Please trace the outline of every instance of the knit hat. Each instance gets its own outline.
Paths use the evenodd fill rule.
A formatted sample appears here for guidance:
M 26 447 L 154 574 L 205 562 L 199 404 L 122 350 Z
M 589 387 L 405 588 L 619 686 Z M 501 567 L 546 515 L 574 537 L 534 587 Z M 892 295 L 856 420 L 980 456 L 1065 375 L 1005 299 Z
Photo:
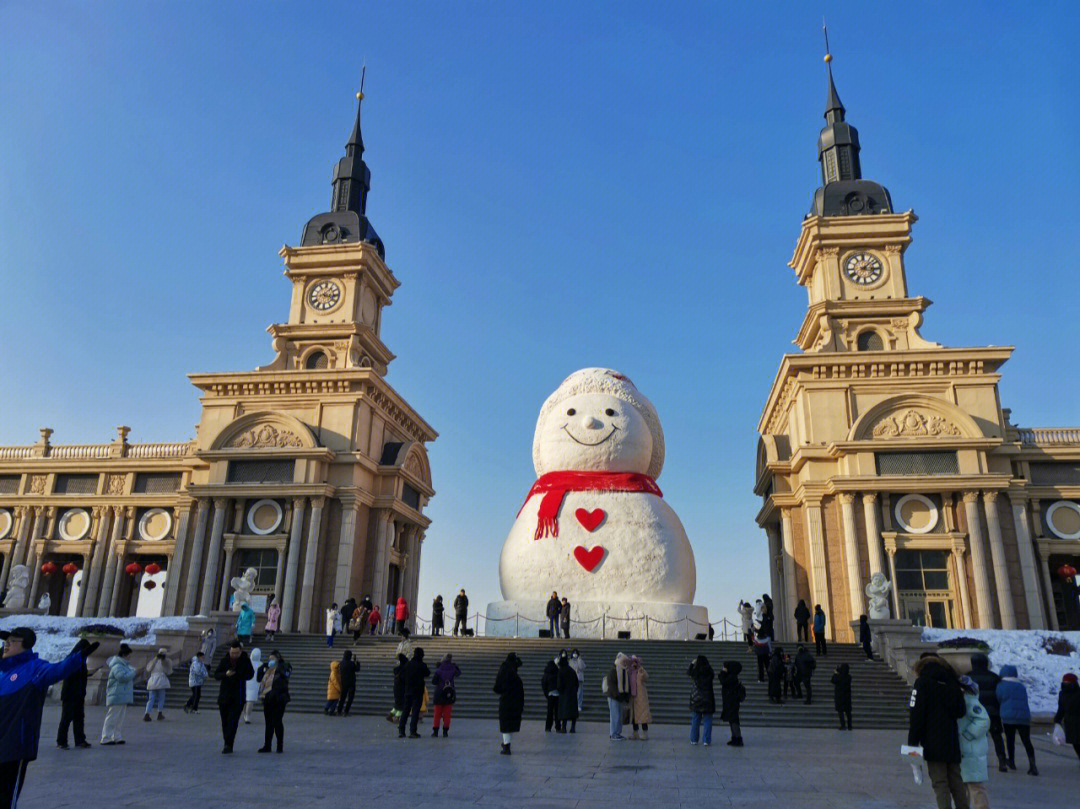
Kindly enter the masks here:
M 665 457 L 665 444 L 664 435 L 657 412 L 651 402 L 644 397 L 629 378 L 614 370 L 602 368 L 586 368 L 577 371 L 567 377 L 543 404 L 538 420 L 538 430 L 534 439 L 533 458 L 537 472 L 541 473 L 540 443 L 540 426 L 560 403 L 573 396 L 592 393 L 606 394 L 627 402 L 642 416 L 652 437 L 652 452 L 647 475 L 654 479 L 658 478 L 662 470 Z
M 1063 676 L 1062 683 L 1065 684 L 1067 683 L 1076 685 L 1080 683 L 1076 674 L 1071 673 L 1067 673 Z

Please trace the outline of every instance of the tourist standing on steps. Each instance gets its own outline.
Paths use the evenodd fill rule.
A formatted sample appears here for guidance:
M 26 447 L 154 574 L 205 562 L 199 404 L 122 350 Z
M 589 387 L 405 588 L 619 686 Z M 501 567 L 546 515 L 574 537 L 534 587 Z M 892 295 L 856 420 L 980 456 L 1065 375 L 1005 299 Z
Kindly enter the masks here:
M 1004 728 L 1009 769 L 1015 770 L 1015 736 L 1019 734 L 1026 753 L 1029 765 L 1028 775 L 1039 775 L 1035 763 L 1034 749 L 1030 739 L 1030 727 L 1031 717 L 1026 688 L 1019 679 L 1016 667 L 1011 664 L 1001 667 L 1001 680 L 996 687 L 1001 720 Z
M 402 638 L 396 649 L 396 654 L 404 654 L 408 659 L 412 658 L 414 650 L 414 643 L 411 639 L 411 634 L 407 628 L 405 628 L 402 633 Z
M 731 734 L 731 740 L 726 744 L 739 747 L 744 746 L 739 715 L 740 706 L 746 697 L 746 690 L 738 676 L 741 671 L 741 664 L 737 661 L 725 661 L 718 676 L 721 687 L 721 712 L 720 719 L 729 723 Z M 710 742 L 711 740 L 711 722 L 710 724 Z
M 201 650 L 204 656 L 204 661 L 211 664 L 217 645 L 217 635 L 215 627 L 211 626 L 201 633 Z
M 558 638 L 558 622 L 561 609 L 561 603 L 557 593 L 554 590 L 546 605 L 545 612 L 549 625 L 549 630 L 551 638 Z
M 256 617 L 254 610 L 246 602 L 241 605 L 235 625 L 237 639 L 246 646 L 250 645 Z
M 752 647 L 756 657 L 758 682 L 765 682 L 768 665 L 772 649 L 772 639 L 768 636 L 760 635 L 752 640 Z
M 950 794 L 958 809 L 969 809 L 968 795 L 960 770 L 961 755 L 957 720 L 966 715 L 967 707 L 954 670 L 941 657 L 925 652 L 912 668 L 916 677 L 910 699 L 908 746 L 922 746 L 924 758 L 939 807 L 949 807 Z
M 578 696 L 579 684 L 577 675 L 570 663 L 570 658 L 564 650 L 559 659 L 557 684 L 559 693 L 557 714 L 558 732 L 567 733 L 567 722 L 570 722 L 569 733 L 576 733 L 576 724 L 579 712 L 578 707 Z
M 341 695 L 341 678 L 340 673 L 341 661 L 335 660 L 330 663 L 329 674 L 327 683 L 326 702 L 324 706 L 324 715 L 331 716 L 336 714 L 337 708 Z
M 712 721 L 715 710 L 715 694 L 713 684 L 714 672 L 705 655 L 699 655 L 689 667 L 687 673 L 693 682 L 689 704 L 691 713 L 690 744 L 697 745 L 700 733 L 705 746 L 711 746 Z
M 559 698 L 558 683 L 558 657 L 547 660 L 541 679 L 541 686 L 546 702 L 545 732 L 551 732 L 558 722 L 557 718 Z
M 571 611 L 571 605 L 565 595 L 561 600 L 559 619 L 563 639 L 570 639 Z
M 773 603 L 768 594 L 764 594 L 760 601 L 761 605 L 761 613 L 759 630 L 759 634 L 766 635 L 771 638 L 775 638 L 774 622 Z
M 259 682 L 256 678 L 256 674 L 262 664 L 262 650 L 257 647 L 251 650 L 251 668 L 254 673 L 251 675 L 251 679 L 244 683 L 244 711 L 243 716 L 245 725 L 251 725 L 251 709 L 255 707 L 255 703 L 259 701 Z
M 345 650 L 339 667 L 340 695 L 337 705 L 336 712 L 338 716 L 348 716 L 355 698 L 357 673 L 360 666 L 354 659 L 351 651 Z
M 608 671 L 602 683 L 602 693 L 607 697 L 609 710 L 609 740 L 625 740 L 622 735 L 623 721 L 623 704 L 629 701 L 629 687 L 628 676 L 629 660 L 621 651 L 616 657 L 612 666 Z
M 3 655 L 0 659 L 0 700 L 2 723 L 0 738 L 0 804 L 14 809 L 23 786 L 28 766 L 37 756 L 43 707 L 48 687 L 75 673 L 85 665 L 85 660 L 99 645 L 82 639 L 65 659 L 57 663 L 47 663 L 32 651 L 37 635 L 27 626 L 6 631 L 0 631 L 0 636 L 4 641 Z
M 860 616 L 860 626 L 859 630 L 860 634 L 859 641 L 863 648 L 867 661 L 873 661 L 872 640 L 872 636 L 868 622 L 868 618 L 865 614 Z
M 393 707 L 387 716 L 387 720 L 395 724 L 400 720 L 404 709 L 407 674 L 409 659 L 404 653 L 397 653 L 398 664 L 393 670 Z
M 742 635 L 749 648 L 753 648 L 754 628 L 753 615 L 754 611 L 753 607 L 746 601 L 740 600 L 737 610 L 740 617 Z
M 579 715 L 583 709 L 584 685 L 584 673 L 586 669 L 586 664 L 578 649 L 574 649 L 571 653 L 570 658 L 570 665 L 577 676 L 578 682 L 577 701 Z
M 333 647 L 334 643 L 334 638 L 337 632 L 341 631 L 341 615 L 336 601 L 326 610 L 325 619 L 325 631 L 328 647 Z
M 511 756 L 511 747 L 512 735 L 520 731 L 521 721 L 524 708 L 524 687 L 518 671 L 522 664 L 521 659 L 511 651 L 500 667 L 493 688 L 494 692 L 499 695 L 499 716 L 500 732 L 502 737 L 501 754 Z
M 375 636 L 382 621 L 382 616 L 378 607 L 379 606 L 374 606 L 368 617 L 368 624 L 370 628 L 370 635 Z
M 827 657 L 826 630 L 827 618 L 821 606 L 816 604 L 813 619 L 813 629 L 814 633 L 816 654 Z
M 108 659 L 109 673 L 106 688 L 106 712 L 103 723 L 101 745 L 116 745 L 125 743 L 122 737 L 122 729 L 128 706 L 133 704 L 133 687 L 136 671 L 127 660 L 133 650 L 125 643 L 121 643 L 118 654 Z
M 966 715 L 958 720 L 959 740 L 961 751 L 961 776 L 966 785 L 970 804 L 973 809 L 988 809 L 989 805 L 986 790 L 986 783 L 988 779 L 988 750 L 987 737 L 989 726 L 989 718 L 984 707 L 979 700 L 979 687 L 969 676 L 962 676 L 959 680 L 964 696 L 966 707 Z
M 648 682 L 649 676 L 639 657 L 635 655 L 630 658 L 629 678 L 630 688 L 630 720 L 632 727 L 632 740 L 648 740 L 648 725 L 652 720 L 649 700 L 646 683 Z M 639 725 L 641 730 L 641 735 L 639 738 Z
M 341 615 L 341 628 L 339 631 L 343 632 L 350 628 L 349 625 L 353 618 L 357 605 L 355 598 L 350 596 L 342 606 L 340 611 Z
M 1066 744 L 1071 745 L 1080 759 L 1080 683 L 1076 674 L 1066 673 L 1063 677 L 1058 698 L 1058 707 L 1053 720 L 1055 725 L 1060 725 L 1064 734 Z
M 803 685 L 805 685 L 805 705 L 812 705 L 812 677 L 816 667 L 816 660 L 803 645 L 799 645 L 793 664 L 794 672 L 795 696 L 802 697 Z
M 267 662 L 260 666 L 256 674 L 259 687 L 259 696 L 263 702 L 264 719 L 265 723 L 264 744 L 257 752 L 270 752 L 272 740 L 276 737 L 276 752 L 282 754 L 284 730 L 283 718 L 287 704 L 290 700 L 288 685 L 291 669 L 281 656 L 277 649 L 270 652 Z
M 848 664 L 842 662 L 837 667 L 831 679 L 834 689 L 834 706 L 839 718 L 839 730 L 852 730 L 852 697 L 851 678 Z
M 425 684 L 431 672 L 429 668 L 424 661 L 424 649 L 417 646 L 406 669 L 404 701 L 404 706 L 402 714 L 399 720 L 399 737 L 405 738 L 406 721 L 409 725 L 409 738 L 420 738 L 418 731 L 418 725 L 420 713 L 424 698 Z
M 432 606 L 432 636 L 437 637 L 442 634 L 444 627 L 444 611 L 445 609 L 442 596 L 437 594 Z
M 369 631 L 369 621 L 370 609 L 367 605 L 370 601 L 369 599 L 365 602 L 361 602 L 354 611 L 350 626 L 353 633 L 353 640 L 354 644 L 358 643 L 361 636 Z
M 468 608 L 469 600 L 463 587 L 454 601 L 455 619 L 453 630 L 453 634 L 457 636 L 460 628 L 463 635 L 467 627 Z
M 996 691 L 1000 677 L 989 669 L 989 659 L 986 654 L 974 653 L 971 657 L 972 670 L 969 677 L 979 686 L 979 699 L 985 708 L 990 720 L 989 735 L 993 742 L 1000 772 L 1007 772 L 1007 755 L 1005 750 L 999 704 Z
M 273 641 L 279 630 L 281 611 L 274 594 L 269 595 L 269 601 L 266 612 L 266 621 L 264 630 L 266 640 Z
M 455 678 L 461 675 L 461 670 L 453 661 L 451 654 L 447 654 L 437 667 L 432 677 L 432 685 L 434 692 L 433 726 L 432 737 L 438 736 L 441 723 L 443 737 L 448 737 L 453 707 L 456 700 Z
M 198 714 L 202 687 L 209 674 L 203 659 L 203 652 L 199 651 L 192 658 L 189 668 L 188 682 L 191 693 L 184 707 L 184 713 L 192 712 Z
M 214 676 L 220 683 L 218 698 L 218 703 L 223 739 L 222 754 L 231 754 L 245 698 L 246 681 L 255 675 L 249 657 L 243 650 L 240 641 L 235 641 L 231 644 L 228 652 L 217 667 Z
M 768 691 L 769 701 L 774 704 L 783 704 L 782 688 L 786 673 L 786 664 L 784 658 L 783 648 L 777 644 L 773 649 L 768 666 Z
M 811 612 L 803 599 L 800 599 L 794 613 L 797 630 L 797 642 L 809 642 L 809 623 L 811 616 Z
M 81 666 L 64 678 L 61 693 L 61 716 L 57 736 L 57 747 L 67 750 L 68 726 L 73 726 L 73 740 L 75 748 L 87 748 L 92 747 L 86 738 L 84 727 L 86 690 L 89 673 L 84 658 Z M 75 646 L 70 654 L 81 653 L 87 643 L 81 639 Z
M 410 615 L 410 611 L 406 600 L 403 596 L 398 598 L 395 608 L 396 631 L 398 635 L 404 635 L 407 630 L 406 623 Z
M 774 606 L 773 601 L 768 593 L 762 594 L 763 610 L 763 615 L 768 621 L 773 622 L 774 620 Z
M 144 716 L 145 723 L 151 721 L 151 714 L 156 706 L 158 720 L 164 720 L 163 710 L 167 691 L 171 685 L 169 678 L 173 670 L 172 662 L 167 658 L 167 648 L 160 648 L 155 657 L 151 659 L 145 668 L 145 672 L 148 676 L 147 686 L 148 696 Z

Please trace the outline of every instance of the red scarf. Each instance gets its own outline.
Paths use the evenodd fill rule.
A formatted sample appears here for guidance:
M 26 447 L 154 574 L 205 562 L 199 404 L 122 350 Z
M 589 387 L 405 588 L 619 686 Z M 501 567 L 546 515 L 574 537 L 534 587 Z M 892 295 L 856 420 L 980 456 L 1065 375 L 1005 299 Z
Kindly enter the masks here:
M 609 491 L 650 493 L 659 497 L 663 496 L 654 479 L 644 474 L 633 473 L 572 471 L 558 471 L 543 475 L 532 485 L 525 503 L 535 494 L 543 494 L 537 517 L 537 527 L 533 539 L 538 540 L 547 535 L 558 537 L 558 514 L 567 491 Z

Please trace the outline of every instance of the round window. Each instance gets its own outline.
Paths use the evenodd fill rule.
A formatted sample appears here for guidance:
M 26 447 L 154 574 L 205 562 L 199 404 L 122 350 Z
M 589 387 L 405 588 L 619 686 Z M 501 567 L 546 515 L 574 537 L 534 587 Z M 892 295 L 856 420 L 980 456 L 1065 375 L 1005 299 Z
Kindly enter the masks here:
M 897 501 L 894 511 L 897 522 L 905 532 L 915 534 L 923 534 L 931 532 L 937 525 L 939 517 L 938 509 L 932 500 L 922 494 L 909 494 L 902 497 Z
M 268 535 L 278 529 L 282 522 L 283 516 L 282 507 L 273 499 L 263 499 L 254 503 L 248 511 L 247 524 L 252 533 L 259 535 Z
M 65 510 L 58 523 L 58 531 L 62 539 L 66 541 L 75 541 L 82 540 L 89 532 L 91 521 L 90 513 L 81 508 Z
M 0 539 L 6 538 L 10 533 L 13 523 L 13 518 L 10 510 L 6 509 L 0 509 Z
M 1052 504 L 1046 512 L 1046 523 L 1051 532 L 1060 539 L 1080 539 L 1080 505 L 1072 501 L 1061 500 Z
M 146 511 L 139 520 L 138 528 L 140 537 L 147 541 L 159 541 L 167 538 L 172 526 L 172 517 L 167 510 L 160 508 L 153 508 Z

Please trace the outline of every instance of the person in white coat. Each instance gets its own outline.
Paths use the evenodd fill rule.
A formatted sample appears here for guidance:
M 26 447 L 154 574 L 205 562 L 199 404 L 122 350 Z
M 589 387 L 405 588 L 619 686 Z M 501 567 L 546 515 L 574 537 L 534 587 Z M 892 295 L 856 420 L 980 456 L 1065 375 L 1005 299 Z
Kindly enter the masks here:
M 579 714 L 583 709 L 584 685 L 584 675 L 587 665 L 577 649 L 573 649 L 568 663 L 577 676 L 578 682 L 578 691 L 577 695 L 578 709 Z
M 204 655 L 202 651 L 198 651 L 192 658 L 189 668 L 188 684 L 191 691 L 191 695 L 184 707 L 184 712 L 199 713 L 199 705 L 202 687 L 208 677 L 208 671 L 203 661 Z
M 740 617 L 741 623 L 741 630 L 744 640 L 751 649 L 753 645 L 754 627 L 754 609 L 748 602 L 740 600 L 737 611 Z
M 326 610 L 325 625 L 325 631 L 327 639 L 327 647 L 333 647 L 335 634 L 342 631 L 342 626 L 341 615 L 336 601 Z
M 258 699 L 259 683 L 254 675 L 252 678 L 246 681 L 245 688 L 245 702 L 242 716 L 245 724 L 251 724 L 250 717 L 253 708 Z M 261 654 L 261 650 L 257 647 L 251 650 L 249 655 L 253 671 L 257 672 L 262 663 Z
M 173 663 L 167 658 L 167 648 L 160 648 L 155 657 L 150 660 L 145 669 L 148 679 L 147 685 L 148 697 L 144 717 L 145 723 L 152 720 L 151 714 L 156 706 L 158 720 L 165 719 L 163 712 L 166 693 L 170 686 L 169 676 L 173 670 Z

